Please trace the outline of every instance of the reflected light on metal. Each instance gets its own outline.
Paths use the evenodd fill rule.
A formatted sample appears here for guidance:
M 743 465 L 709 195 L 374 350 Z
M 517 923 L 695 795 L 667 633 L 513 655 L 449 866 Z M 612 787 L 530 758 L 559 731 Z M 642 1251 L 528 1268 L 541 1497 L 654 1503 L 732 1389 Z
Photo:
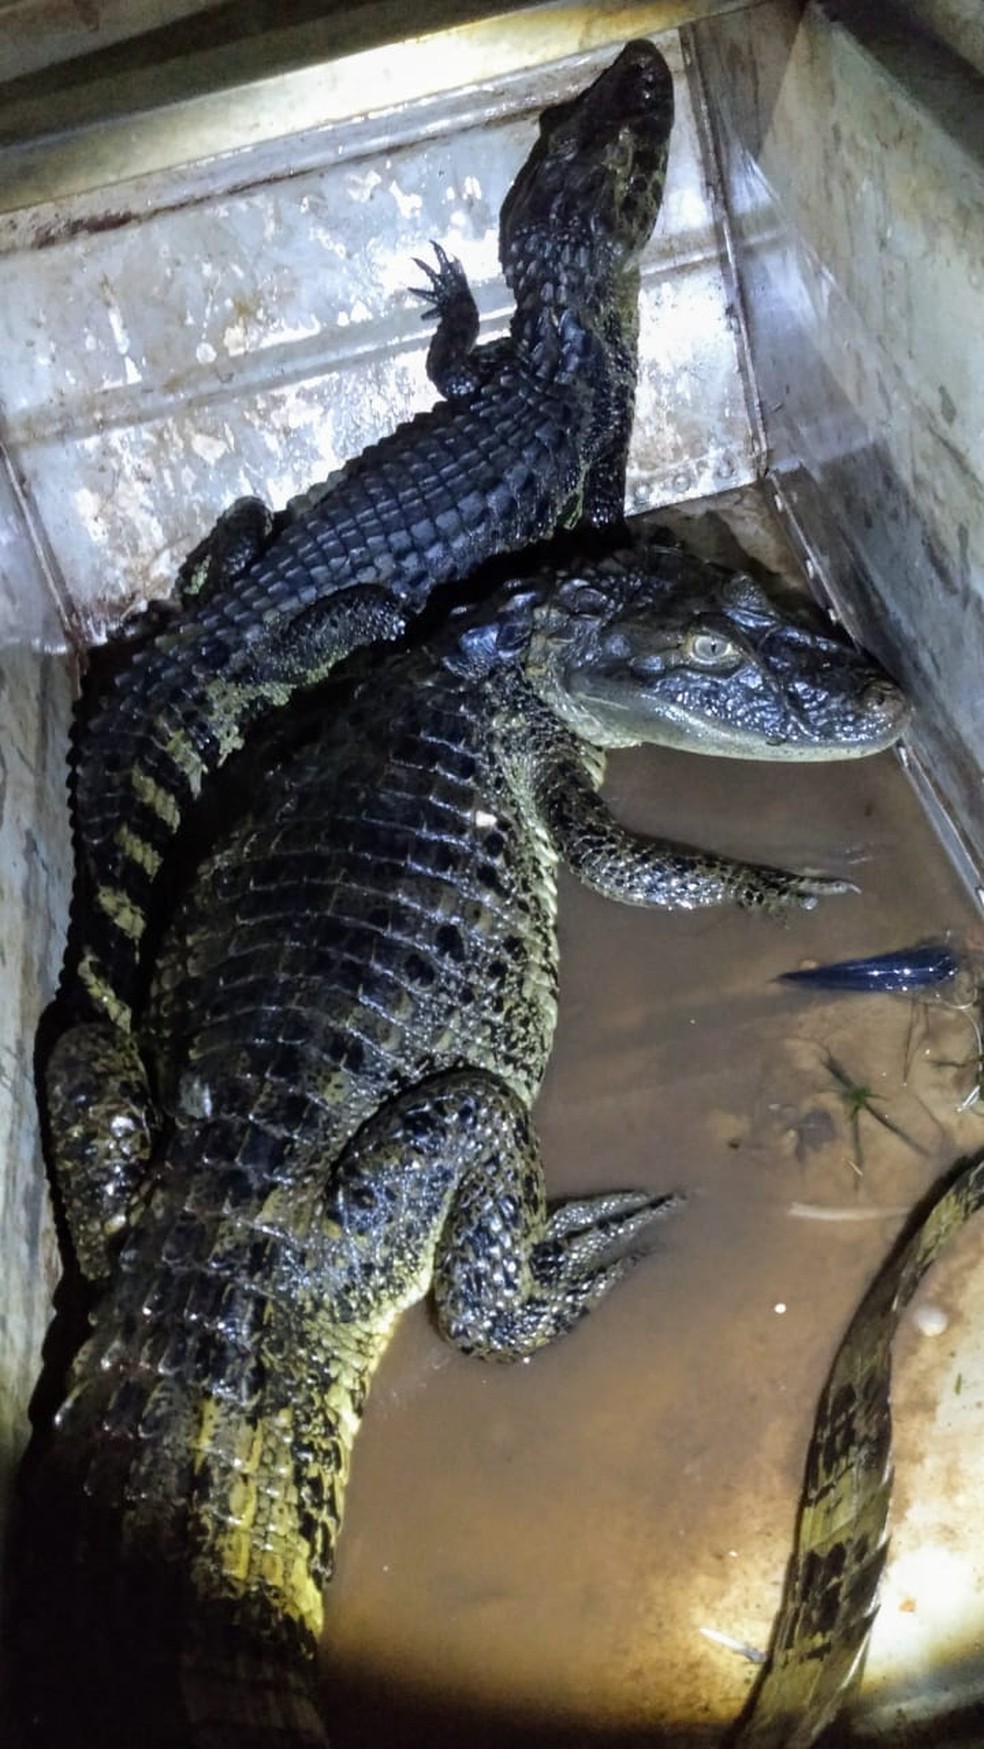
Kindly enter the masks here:
M 546 4 L 415 37 L 183 98 L 160 81 L 158 101 L 120 115 L 118 89 L 111 80 L 99 81 L 80 95 L 91 119 L 82 114 L 60 132 L 38 137 L 37 116 L 52 111 L 39 97 L 24 105 L 23 123 L 8 111 L 3 129 L 8 139 L 20 129 L 23 141 L 5 147 L 0 210 L 12 211 L 48 200 L 103 188 L 189 163 L 247 149 L 274 140 L 402 108 L 449 91 L 490 84 L 559 59 L 738 8 L 749 0 L 663 0 L 659 3 L 604 7 Z M 275 48 L 259 38 L 258 49 L 268 65 Z

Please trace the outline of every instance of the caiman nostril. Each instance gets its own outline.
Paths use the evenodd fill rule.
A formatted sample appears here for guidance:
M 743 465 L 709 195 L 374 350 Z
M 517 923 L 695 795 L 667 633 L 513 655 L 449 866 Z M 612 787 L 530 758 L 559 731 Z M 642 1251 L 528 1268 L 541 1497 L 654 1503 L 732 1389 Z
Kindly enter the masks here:
M 863 697 L 864 706 L 869 709 L 880 710 L 900 721 L 908 716 L 910 707 L 907 699 L 891 679 L 878 677 L 872 680 L 865 689 Z

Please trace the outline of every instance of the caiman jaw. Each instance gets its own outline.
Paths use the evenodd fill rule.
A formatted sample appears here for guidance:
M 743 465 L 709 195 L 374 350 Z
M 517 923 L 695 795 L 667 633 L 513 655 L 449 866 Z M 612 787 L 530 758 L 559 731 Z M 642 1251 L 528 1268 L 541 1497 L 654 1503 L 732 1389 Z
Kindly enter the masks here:
M 894 744 L 906 726 L 910 710 L 901 692 L 867 655 L 800 603 L 785 605 L 747 577 L 705 564 L 683 550 L 652 546 L 610 558 L 601 568 L 608 593 L 592 597 L 576 579 L 565 580 L 536 613 L 537 668 L 545 694 L 567 720 L 608 747 L 655 743 L 723 757 L 807 762 L 868 756 Z

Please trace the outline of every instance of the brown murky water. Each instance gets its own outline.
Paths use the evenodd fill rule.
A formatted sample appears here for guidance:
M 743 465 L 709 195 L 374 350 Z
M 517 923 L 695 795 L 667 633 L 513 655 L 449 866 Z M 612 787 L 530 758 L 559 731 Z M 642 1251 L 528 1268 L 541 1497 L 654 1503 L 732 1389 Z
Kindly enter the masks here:
M 984 1142 L 981 1118 L 956 1108 L 973 1083 L 978 1049 L 966 1014 L 904 997 L 808 995 L 772 981 L 803 961 L 877 952 L 952 930 L 961 942 L 974 932 L 974 911 L 934 840 L 893 754 L 839 767 L 748 766 L 650 750 L 614 758 L 607 793 L 632 826 L 759 859 L 849 874 L 863 890 L 782 922 L 743 914 L 656 916 L 611 905 L 565 880 L 561 889 L 562 1011 L 554 1058 L 537 1113 L 551 1194 L 622 1185 L 687 1190 L 689 1205 L 663 1227 L 655 1254 L 570 1338 L 514 1370 L 461 1358 L 442 1345 L 421 1309 L 404 1322 L 378 1376 L 357 1448 L 337 1575 L 327 1600 L 324 1702 L 336 1749 L 359 1745 L 716 1742 L 748 1692 L 755 1666 L 702 1634 L 704 1628 L 764 1648 L 778 1602 L 814 1407 L 839 1336 L 910 1206 L 961 1150 Z M 932 1441 L 936 1375 L 955 1377 L 951 1336 L 934 1346 L 911 1324 L 910 1420 Z M 953 1329 L 960 1322 L 960 1283 L 950 1294 Z M 892 1607 L 911 1617 L 919 1607 L 906 1593 Z

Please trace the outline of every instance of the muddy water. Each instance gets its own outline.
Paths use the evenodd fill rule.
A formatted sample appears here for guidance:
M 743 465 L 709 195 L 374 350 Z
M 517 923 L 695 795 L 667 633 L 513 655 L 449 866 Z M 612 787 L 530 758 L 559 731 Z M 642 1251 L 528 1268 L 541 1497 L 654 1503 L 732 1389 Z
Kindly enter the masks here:
M 745 914 L 655 915 L 612 906 L 565 880 L 561 890 L 562 1018 L 537 1117 L 552 1195 L 620 1185 L 687 1190 L 689 1205 L 663 1227 L 653 1256 L 573 1336 L 515 1370 L 467 1360 L 444 1348 L 420 1309 L 400 1329 L 375 1385 L 355 1459 L 338 1572 L 328 1598 L 324 1698 L 336 1749 L 368 1744 L 716 1742 L 753 1681 L 754 1665 L 704 1636 L 702 1628 L 763 1648 L 778 1601 L 813 1410 L 839 1335 L 910 1205 L 962 1148 L 984 1143 L 984 1122 L 955 1108 L 973 1082 L 977 1046 L 965 1014 L 902 997 L 827 998 L 775 984 L 775 975 L 804 961 L 880 951 L 948 930 L 973 935 L 973 911 L 931 836 L 893 754 L 841 767 L 752 767 L 650 750 L 614 758 L 607 791 L 618 814 L 633 826 L 739 854 L 851 876 L 863 890 L 782 922 Z M 921 1359 L 917 1326 L 907 1341 L 925 1375 L 909 1406 L 925 1434 L 933 1432 L 935 1358 Z

